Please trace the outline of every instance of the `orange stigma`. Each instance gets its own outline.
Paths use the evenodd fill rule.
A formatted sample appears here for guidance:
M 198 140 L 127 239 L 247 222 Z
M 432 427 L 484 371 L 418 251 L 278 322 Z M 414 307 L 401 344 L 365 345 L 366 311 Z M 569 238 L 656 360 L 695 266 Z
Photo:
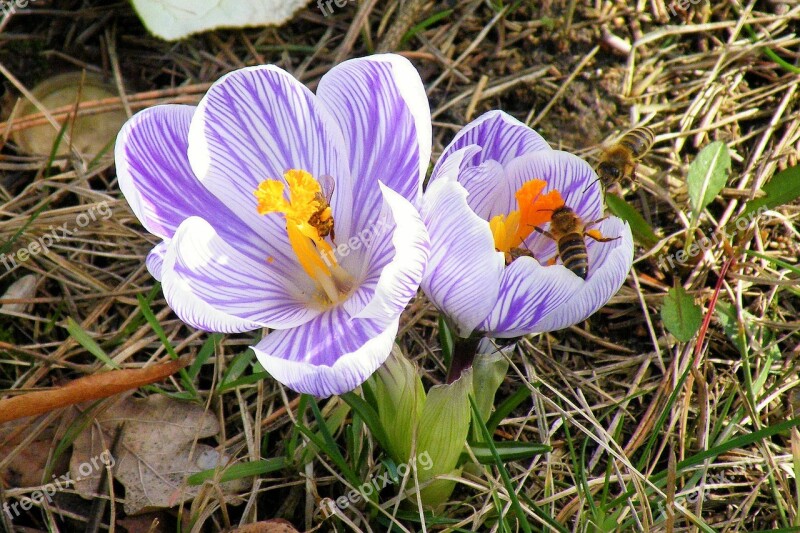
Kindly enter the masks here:
M 518 209 L 510 212 L 506 215 L 501 214 L 493 217 L 489 221 L 495 244 L 497 250 L 505 253 L 507 264 L 520 255 L 527 255 L 520 248 L 537 226 L 541 226 L 550 221 L 554 209 L 565 203 L 559 191 L 555 190 L 542 194 L 547 182 L 539 179 L 533 179 L 524 183 L 515 193 Z

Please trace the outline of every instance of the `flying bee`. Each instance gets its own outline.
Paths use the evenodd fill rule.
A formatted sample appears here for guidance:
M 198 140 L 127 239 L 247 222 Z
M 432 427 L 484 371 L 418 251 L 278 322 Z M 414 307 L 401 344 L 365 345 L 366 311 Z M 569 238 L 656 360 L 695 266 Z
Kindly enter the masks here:
M 588 272 L 588 256 L 587 247 L 584 239 L 588 236 L 598 242 L 609 242 L 620 238 L 619 236 L 613 238 L 603 237 L 599 231 L 587 229 L 608 217 L 604 217 L 588 223 L 584 223 L 574 210 L 565 204 L 553 210 L 549 231 L 543 230 L 537 227 L 533 228 L 538 232 L 543 234 L 556 242 L 558 254 L 566 268 L 582 279 L 586 279 Z
M 316 193 L 314 198 L 319 207 L 311 216 L 308 221 L 308 224 L 316 228 L 321 238 L 329 235 L 333 243 L 335 238 L 334 227 L 334 221 L 330 203 L 335 187 L 334 179 L 328 175 L 324 175 L 320 177 L 321 192 Z
M 605 186 L 618 182 L 624 179 L 635 179 L 635 172 L 637 163 L 651 148 L 655 140 L 655 133 L 649 127 L 638 127 L 627 132 L 617 143 L 605 150 L 601 156 L 597 169 L 598 176 Z

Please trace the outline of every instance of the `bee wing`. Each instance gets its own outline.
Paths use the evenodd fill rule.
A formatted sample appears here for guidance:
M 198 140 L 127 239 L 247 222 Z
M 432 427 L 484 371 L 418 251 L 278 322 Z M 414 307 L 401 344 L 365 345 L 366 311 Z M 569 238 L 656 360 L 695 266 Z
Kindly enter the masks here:
M 335 189 L 335 181 L 333 177 L 329 175 L 322 175 L 319 180 L 321 186 L 322 192 L 329 204 Z

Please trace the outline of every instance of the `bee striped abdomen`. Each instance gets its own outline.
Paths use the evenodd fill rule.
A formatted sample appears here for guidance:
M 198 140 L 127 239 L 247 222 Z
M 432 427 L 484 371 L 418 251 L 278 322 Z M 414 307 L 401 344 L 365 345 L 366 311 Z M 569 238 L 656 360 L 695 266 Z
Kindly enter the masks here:
M 640 127 L 632 130 L 625 134 L 618 143 L 629 149 L 635 158 L 639 158 L 649 151 L 655 140 L 655 134 L 650 128 L 644 127 Z
M 557 243 L 558 252 L 564 266 L 582 279 L 586 280 L 588 269 L 588 255 L 586 245 L 582 234 L 577 232 L 564 235 Z

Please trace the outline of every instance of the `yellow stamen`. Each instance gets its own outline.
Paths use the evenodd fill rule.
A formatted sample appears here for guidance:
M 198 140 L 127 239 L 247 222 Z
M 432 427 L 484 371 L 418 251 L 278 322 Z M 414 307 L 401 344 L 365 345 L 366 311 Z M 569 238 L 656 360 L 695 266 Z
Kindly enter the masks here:
M 333 247 L 325 239 L 333 228 L 333 215 L 327 200 L 322 193 L 320 183 L 304 170 L 293 169 L 286 172 L 284 176 L 288 187 L 288 200 L 284 193 L 285 187 L 283 182 L 276 180 L 266 180 L 260 183 L 254 194 L 258 200 L 257 209 L 259 214 L 279 213 L 285 215 L 288 238 L 302 268 L 317 283 L 324 304 L 339 302 L 348 296 L 354 285 L 352 278 L 337 262 Z M 331 227 L 322 235 L 320 230 L 323 224 Z
M 489 222 L 494 239 L 496 249 L 505 253 L 507 262 L 510 263 L 512 259 L 511 251 L 519 248 L 534 230 L 534 227 L 542 226 L 551 219 L 553 210 L 565 203 L 558 190 L 554 190 L 544 194 L 540 194 L 546 185 L 543 180 L 533 179 L 524 183 L 515 194 L 519 210 L 512 211 L 506 215 L 502 214 L 494 216 Z

